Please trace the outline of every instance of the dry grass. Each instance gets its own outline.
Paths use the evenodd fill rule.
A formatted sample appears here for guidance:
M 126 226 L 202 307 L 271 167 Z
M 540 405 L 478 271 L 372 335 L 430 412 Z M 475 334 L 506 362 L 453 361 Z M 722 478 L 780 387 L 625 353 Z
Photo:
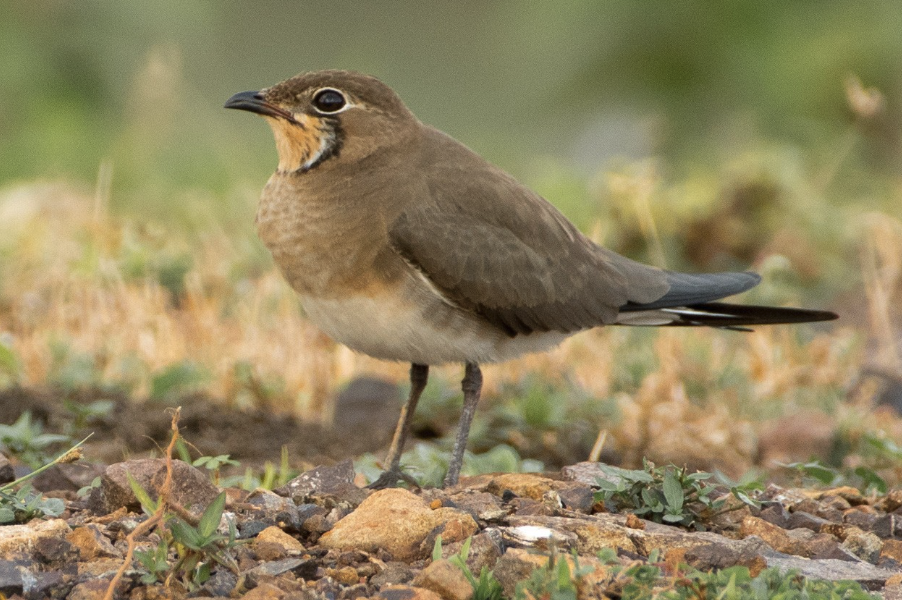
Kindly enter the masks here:
M 108 188 L 103 177 L 96 193 L 80 192 L 71 185 L 39 183 L 7 190 L 0 199 L 0 341 L 12 350 L 19 363 L 7 379 L 35 387 L 58 381 L 67 364 L 81 359 L 93 383 L 125 386 L 137 397 L 150 395 L 155 376 L 176 364 L 193 364 L 206 375 L 201 388 L 230 404 L 254 403 L 314 421 L 329 421 L 336 389 L 358 374 L 370 372 L 403 382 L 408 366 L 378 362 L 336 345 L 306 321 L 291 290 L 267 261 L 254 258 L 258 248 L 249 228 L 236 235 L 212 224 L 200 235 L 176 235 L 161 227 L 108 216 Z M 901 371 L 895 322 L 902 276 L 902 225 L 886 215 L 871 216 L 861 254 L 871 332 L 857 331 L 842 323 L 829 327 L 765 328 L 747 335 L 705 330 L 665 330 L 656 334 L 619 329 L 595 330 L 572 338 L 552 352 L 486 368 L 485 396 L 497 396 L 502 387 L 534 377 L 551 381 L 566 377 L 593 398 L 614 398 L 622 417 L 617 424 L 598 422 L 598 429 L 610 429 L 608 442 L 634 464 L 643 456 L 665 456 L 693 464 L 715 456 L 735 474 L 757 463 L 759 422 L 801 410 L 815 410 L 831 415 L 839 427 L 853 422 L 862 430 L 879 425 L 869 418 L 879 388 L 856 385 L 866 364 L 897 376 Z M 186 256 L 192 260 L 176 293 L 163 275 L 168 261 L 176 264 Z M 454 383 L 460 376 L 459 366 L 438 369 L 439 379 Z M 837 403 L 847 395 L 849 404 Z

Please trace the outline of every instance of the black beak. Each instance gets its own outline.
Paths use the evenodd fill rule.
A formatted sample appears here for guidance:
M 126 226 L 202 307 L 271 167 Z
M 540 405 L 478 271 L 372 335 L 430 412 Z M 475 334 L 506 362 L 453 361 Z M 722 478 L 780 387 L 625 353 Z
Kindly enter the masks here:
M 246 91 L 235 94 L 226 101 L 224 108 L 244 110 L 266 116 L 281 118 L 291 121 L 295 121 L 291 113 L 277 106 L 267 102 L 263 94 L 258 91 Z

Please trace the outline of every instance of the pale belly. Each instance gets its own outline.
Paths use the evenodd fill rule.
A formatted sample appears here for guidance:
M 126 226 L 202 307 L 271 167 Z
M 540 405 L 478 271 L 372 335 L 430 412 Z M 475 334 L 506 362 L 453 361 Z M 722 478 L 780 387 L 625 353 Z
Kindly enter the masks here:
M 560 343 L 570 334 L 554 332 L 523 335 L 512 338 L 484 323 L 465 311 L 448 305 L 437 298 L 416 304 L 404 294 L 383 294 L 378 296 L 355 296 L 338 299 L 326 299 L 301 296 L 301 302 L 308 316 L 324 333 L 353 350 L 381 359 L 432 365 L 454 362 L 488 363 L 506 361 L 524 354 L 546 350 Z

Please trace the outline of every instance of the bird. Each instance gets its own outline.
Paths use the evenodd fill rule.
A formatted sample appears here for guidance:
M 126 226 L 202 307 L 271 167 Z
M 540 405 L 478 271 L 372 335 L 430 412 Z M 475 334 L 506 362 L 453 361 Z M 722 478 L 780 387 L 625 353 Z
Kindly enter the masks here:
M 269 123 L 274 136 L 279 165 L 262 190 L 255 219 L 257 232 L 284 277 L 297 294 L 307 317 L 327 335 L 357 352 L 380 359 L 410 363 L 410 392 L 398 421 L 382 472 L 371 488 L 391 487 L 411 478 L 401 472 L 400 461 L 417 403 L 426 385 L 430 366 L 452 363 L 464 364 L 463 404 L 444 486 L 457 485 L 469 432 L 483 383 L 480 366 L 550 349 L 571 335 L 600 326 L 702 326 L 745 331 L 751 326 L 833 320 L 838 316 L 828 311 L 725 303 L 721 299 L 749 290 L 762 280 L 753 272 L 682 273 L 642 264 L 594 243 L 548 201 L 447 134 L 421 122 L 390 87 L 375 77 L 352 71 L 326 70 L 302 73 L 270 87 L 231 95 L 223 107 L 257 113 Z

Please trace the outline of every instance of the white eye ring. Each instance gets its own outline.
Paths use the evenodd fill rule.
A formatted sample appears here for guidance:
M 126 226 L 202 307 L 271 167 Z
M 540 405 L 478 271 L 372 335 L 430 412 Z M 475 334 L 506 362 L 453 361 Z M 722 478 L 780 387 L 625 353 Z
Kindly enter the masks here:
M 318 89 L 314 92 L 311 104 L 315 110 L 321 114 L 328 115 L 338 114 L 345 111 L 353 105 L 344 93 L 337 89 L 328 87 Z

